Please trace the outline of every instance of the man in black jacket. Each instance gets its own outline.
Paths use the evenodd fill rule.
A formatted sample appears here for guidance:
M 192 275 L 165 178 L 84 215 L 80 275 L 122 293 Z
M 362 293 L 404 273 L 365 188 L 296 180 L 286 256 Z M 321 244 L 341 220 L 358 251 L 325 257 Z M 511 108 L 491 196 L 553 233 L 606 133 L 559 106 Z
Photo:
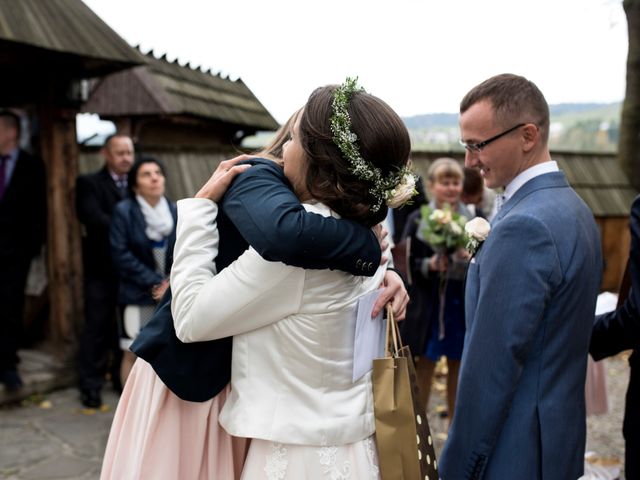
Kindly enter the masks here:
M 97 408 L 102 404 L 100 394 L 109 362 L 109 351 L 113 356 L 111 370 L 114 386 L 119 387 L 119 360 L 121 353 L 118 347 L 116 322 L 117 286 L 117 277 L 111 260 L 109 240 L 109 227 L 113 210 L 116 204 L 126 196 L 127 188 L 127 174 L 131 167 L 134 159 L 134 147 L 130 137 L 119 134 L 115 134 L 107 138 L 101 152 L 106 161 L 104 167 L 96 172 L 78 177 L 76 187 L 76 205 L 78 217 L 84 228 L 83 248 L 85 308 L 85 324 L 79 347 L 79 384 L 82 402 L 86 407 Z
M 640 479 L 640 426 L 640 265 L 640 195 L 632 203 L 630 219 L 631 243 L 629 259 L 627 267 L 629 283 L 626 287 L 624 281 L 620 293 L 621 299 L 616 310 L 596 317 L 590 347 L 590 353 L 596 361 L 609 356 L 614 355 L 623 350 L 633 349 L 633 353 L 629 359 L 630 369 L 630 376 L 626 399 L 623 427 L 623 433 L 625 440 L 625 476 L 629 479 Z
M 20 133 L 20 118 L 11 111 L 0 111 L 0 306 L 0 382 L 9 390 L 19 389 L 23 384 L 16 367 L 19 360 L 17 354 L 22 323 L 24 302 L 24 290 L 31 260 L 39 252 L 45 236 L 46 228 L 46 202 L 45 169 L 41 160 L 18 148 Z

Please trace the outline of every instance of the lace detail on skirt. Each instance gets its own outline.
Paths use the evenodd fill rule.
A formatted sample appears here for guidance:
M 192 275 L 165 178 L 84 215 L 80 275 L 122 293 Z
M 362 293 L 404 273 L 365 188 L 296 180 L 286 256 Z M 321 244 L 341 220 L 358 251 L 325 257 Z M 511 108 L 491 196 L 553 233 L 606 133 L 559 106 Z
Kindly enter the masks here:
M 317 450 L 319 461 L 325 475 L 329 475 L 330 480 L 347 480 L 351 478 L 351 464 L 348 460 L 343 462 L 341 470 L 336 464 L 337 462 L 336 456 L 337 457 L 338 448 L 334 446 L 324 447 Z
M 373 437 L 344 445 L 329 445 L 321 443 L 317 445 L 306 445 L 279 443 L 270 440 L 252 439 L 249 451 L 242 474 L 242 480 L 380 480 L 375 440 Z
M 264 469 L 267 476 L 267 480 L 281 480 L 285 477 L 288 465 L 287 453 L 287 449 L 280 444 L 276 443 L 271 444 L 272 451 L 270 455 L 267 455 L 266 462 Z
M 377 456 L 376 449 L 372 435 L 364 440 L 367 457 L 369 464 L 371 468 L 371 474 L 373 479 L 379 479 L 379 467 L 377 461 Z

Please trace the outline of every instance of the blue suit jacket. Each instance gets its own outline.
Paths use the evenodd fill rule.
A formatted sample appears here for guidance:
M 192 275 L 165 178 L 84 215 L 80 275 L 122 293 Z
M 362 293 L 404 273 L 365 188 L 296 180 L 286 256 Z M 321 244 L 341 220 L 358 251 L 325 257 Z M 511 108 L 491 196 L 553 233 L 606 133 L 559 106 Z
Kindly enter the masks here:
M 591 325 L 601 278 L 602 261 L 599 234 L 590 210 L 569 186 L 561 171 L 538 176 L 522 186 L 504 206 L 495 219 L 490 234 L 469 266 L 466 290 L 466 333 L 457 400 L 452 426 L 440 463 L 440 475 L 445 480 L 476 479 L 515 479 L 574 480 L 582 475 L 586 428 L 584 386 Z
M 245 251 L 249 244 L 266 259 L 306 268 L 329 268 L 342 270 L 357 275 L 372 275 L 379 265 L 381 253 L 377 239 L 371 230 L 355 222 L 328 217 L 306 212 L 293 192 L 281 168 L 273 162 L 259 159 L 250 161 L 254 166 L 238 176 L 225 195 L 217 220 L 220 237 L 220 247 L 216 265 L 219 270 L 226 267 Z M 206 342 L 182 343 L 176 337 L 170 310 L 171 292 L 169 288 L 160 303 L 152 320 L 145 326 L 131 346 L 133 352 L 150 363 L 163 382 L 180 398 L 190 401 L 205 401 L 216 395 L 230 380 L 232 338 L 227 338 Z

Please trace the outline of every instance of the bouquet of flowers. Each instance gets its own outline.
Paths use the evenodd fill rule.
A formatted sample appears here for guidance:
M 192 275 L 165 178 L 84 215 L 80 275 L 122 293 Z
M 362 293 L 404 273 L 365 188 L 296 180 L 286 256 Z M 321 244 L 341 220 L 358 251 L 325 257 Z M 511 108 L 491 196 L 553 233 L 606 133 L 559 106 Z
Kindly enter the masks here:
M 467 245 L 468 237 L 464 229 L 467 219 L 466 217 L 452 210 L 450 204 L 444 204 L 443 209 L 433 209 L 427 205 L 422 205 L 421 210 L 420 233 L 424 241 L 430 245 L 437 255 L 448 255 Z M 439 339 L 443 339 L 445 335 L 444 311 L 445 305 L 445 298 L 448 280 L 449 276 L 447 271 L 440 274 L 439 289 Z
M 466 247 L 468 238 L 464 228 L 468 218 L 452 210 L 451 205 L 445 204 L 442 209 L 433 209 L 427 205 L 421 206 L 421 217 L 420 228 L 423 239 L 436 251 L 440 253 L 446 253 L 453 252 L 461 247 Z

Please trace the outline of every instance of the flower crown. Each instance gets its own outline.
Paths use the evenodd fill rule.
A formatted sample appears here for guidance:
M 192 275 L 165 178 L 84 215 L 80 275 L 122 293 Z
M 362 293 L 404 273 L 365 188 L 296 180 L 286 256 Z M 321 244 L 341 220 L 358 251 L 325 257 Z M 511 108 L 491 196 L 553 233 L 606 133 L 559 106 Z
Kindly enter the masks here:
M 339 149 L 342 155 L 350 164 L 349 170 L 357 179 L 373 182 L 373 187 L 369 190 L 377 202 L 371 206 L 371 212 L 377 212 L 383 203 L 392 208 L 397 208 L 408 202 L 417 192 L 415 188 L 416 177 L 412 172 L 408 163 L 396 172 L 383 177 L 382 170 L 363 158 L 357 144 L 358 137 L 351 129 L 351 121 L 348 111 L 349 102 L 353 94 L 357 92 L 365 92 L 363 88 L 357 85 L 357 77 L 353 79 L 348 77 L 344 83 L 336 88 L 333 93 L 332 110 L 330 121 L 330 127 L 333 135 L 332 140 Z

